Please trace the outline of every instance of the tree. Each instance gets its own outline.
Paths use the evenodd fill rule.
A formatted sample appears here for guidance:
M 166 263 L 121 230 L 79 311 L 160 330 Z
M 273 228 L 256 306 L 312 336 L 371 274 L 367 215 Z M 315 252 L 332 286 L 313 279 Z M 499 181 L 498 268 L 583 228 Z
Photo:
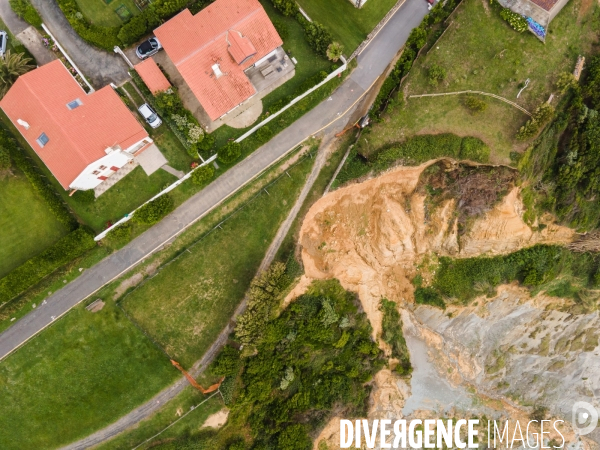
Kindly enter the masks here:
M 337 62 L 340 58 L 342 56 L 343 50 L 343 45 L 338 42 L 333 42 L 328 46 L 327 51 L 327 57 L 332 61 Z
M 19 76 L 24 74 L 34 68 L 34 66 L 29 64 L 33 59 L 25 57 L 23 53 L 19 53 L 15 54 L 8 50 L 5 55 L 4 60 L 0 60 L 0 98 L 4 96 L 12 86 Z
M 210 165 L 206 165 L 197 168 L 192 174 L 191 178 L 193 183 L 197 185 L 202 185 L 211 179 L 214 175 L 214 168 Z
M 219 149 L 218 154 L 218 160 L 223 163 L 230 164 L 236 161 L 240 157 L 241 153 L 241 145 L 234 141 L 230 141 L 224 146 Z
M 560 74 L 556 83 L 556 87 L 560 92 L 561 94 L 565 94 L 570 88 L 574 87 L 578 84 L 577 81 L 572 73 L 564 72 Z

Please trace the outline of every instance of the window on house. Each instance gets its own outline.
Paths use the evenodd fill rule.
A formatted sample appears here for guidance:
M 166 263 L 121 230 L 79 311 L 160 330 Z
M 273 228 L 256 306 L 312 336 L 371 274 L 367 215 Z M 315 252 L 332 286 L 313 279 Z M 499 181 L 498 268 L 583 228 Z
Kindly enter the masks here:
M 78 98 L 70 102 L 66 105 L 69 110 L 72 110 L 82 105 L 82 101 Z
M 48 136 L 44 133 L 42 133 L 36 140 L 39 146 L 43 148 L 49 141 L 49 140 Z
M 92 172 L 93 175 L 97 175 L 100 174 L 100 171 L 96 170 Z
M 99 168 L 99 170 L 105 170 L 107 167 L 103 165 L 102 164 Z

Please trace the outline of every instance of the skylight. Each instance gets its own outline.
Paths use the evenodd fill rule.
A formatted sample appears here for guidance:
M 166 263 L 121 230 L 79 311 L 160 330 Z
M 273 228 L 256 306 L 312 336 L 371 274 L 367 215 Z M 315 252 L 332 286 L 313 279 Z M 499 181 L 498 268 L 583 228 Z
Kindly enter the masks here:
M 82 105 L 82 101 L 78 98 L 70 102 L 66 105 L 69 110 L 72 110 Z
M 49 141 L 49 140 L 48 136 L 44 133 L 42 133 L 36 140 L 37 143 L 43 148 Z

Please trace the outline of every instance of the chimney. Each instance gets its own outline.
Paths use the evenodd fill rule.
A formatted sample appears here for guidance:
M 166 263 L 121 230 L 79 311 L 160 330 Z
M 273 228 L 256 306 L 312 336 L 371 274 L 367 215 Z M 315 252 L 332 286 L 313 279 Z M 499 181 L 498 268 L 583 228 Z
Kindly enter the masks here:
M 220 65 L 218 64 L 214 64 L 213 66 L 212 64 L 212 69 L 217 79 L 221 77 L 223 74 L 220 69 Z

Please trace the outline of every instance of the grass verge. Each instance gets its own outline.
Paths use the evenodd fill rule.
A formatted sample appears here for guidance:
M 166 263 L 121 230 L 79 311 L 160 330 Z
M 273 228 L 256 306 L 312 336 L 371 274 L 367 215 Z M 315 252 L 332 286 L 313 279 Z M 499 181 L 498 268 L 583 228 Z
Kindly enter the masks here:
M 122 313 L 113 303 L 108 302 L 101 311 L 92 314 L 81 305 L 1 363 L 0 368 L 0 390 L 3 401 L 0 407 L 0 420 L 3 424 L 0 434 L 0 447 L 4 449 L 53 448 L 69 443 L 107 425 L 149 398 L 180 376 L 167 359 Z
M 242 298 L 280 224 L 287 214 L 304 183 L 313 162 L 312 158 L 305 158 L 297 165 L 291 168 L 274 183 L 262 191 L 229 219 L 172 262 L 161 269 L 159 273 L 123 299 L 122 304 L 129 315 L 178 361 L 188 367 L 200 357 L 224 327 Z

